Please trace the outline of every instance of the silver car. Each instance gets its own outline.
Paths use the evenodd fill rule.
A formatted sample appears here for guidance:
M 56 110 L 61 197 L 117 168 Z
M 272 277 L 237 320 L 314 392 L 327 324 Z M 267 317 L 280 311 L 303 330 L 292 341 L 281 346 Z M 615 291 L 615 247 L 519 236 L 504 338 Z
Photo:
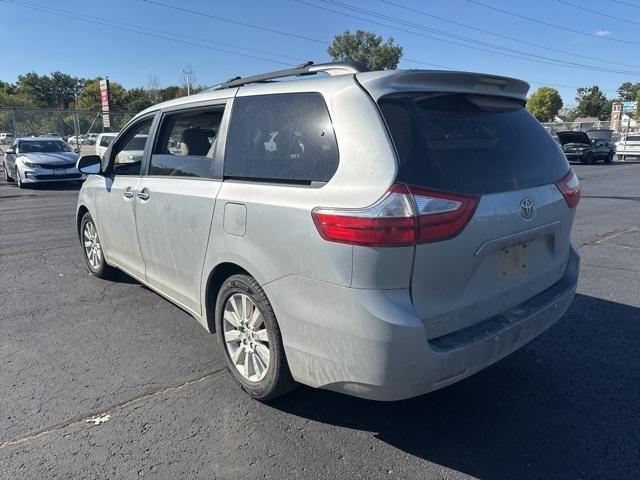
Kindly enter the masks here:
M 9 182 L 15 182 L 19 188 L 43 182 L 57 182 L 80 181 L 84 179 L 84 175 L 77 170 L 76 165 L 78 158 L 78 154 L 73 152 L 62 139 L 54 137 L 31 137 L 27 138 L 18 138 L 5 153 L 4 162 L 5 179 Z
M 395 400 L 416 396 L 455 383 L 503 358 L 544 332 L 566 312 L 574 297 L 580 259 L 570 244 L 571 228 L 580 194 L 579 183 L 558 145 L 523 107 L 529 85 L 520 80 L 483 74 L 435 71 L 363 71 L 354 64 L 306 65 L 289 70 L 233 80 L 208 91 L 154 106 L 137 115 L 119 134 L 103 157 L 83 156 L 77 165 L 90 175 L 80 191 L 77 210 L 78 233 L 90 271 L 105 278 L 117 267 L 192 314 L 208 332 L 215 332 L 232 375 L 252 397 L 263 400 L 281 395 L 299 383 L 375 400 Z M 129 150 L 139 151 L 136 140 L 146 135 L 143 153 L 132 162 Z M 276 81 L 303 75 L 306 80 Z

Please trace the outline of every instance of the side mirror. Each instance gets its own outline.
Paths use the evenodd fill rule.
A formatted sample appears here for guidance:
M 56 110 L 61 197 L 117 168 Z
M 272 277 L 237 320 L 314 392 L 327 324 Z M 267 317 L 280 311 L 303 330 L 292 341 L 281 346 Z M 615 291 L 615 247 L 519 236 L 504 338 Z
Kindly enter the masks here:
M 79 154 L 81 151 L 81 149 L 77 147 L 73 149 L 73 152 Z
M 101 169 L 101 158 L 97 155 L 86 155 L 79 158 L 76 164 L 76 168 L 82 173 L 87 174 L 99 174 Z
M 14 149 L 7 149 L 5 152 L 5 154 L 14 154 L 16 153 Z

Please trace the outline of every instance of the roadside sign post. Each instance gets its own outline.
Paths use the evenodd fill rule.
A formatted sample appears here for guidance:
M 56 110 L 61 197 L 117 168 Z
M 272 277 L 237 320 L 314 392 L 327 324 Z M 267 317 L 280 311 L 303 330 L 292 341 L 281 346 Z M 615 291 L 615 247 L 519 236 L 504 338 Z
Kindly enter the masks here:
M 105 79 L 100 81 L 101 108 L 102 114 L 102 122 L 104 131 L 110 131 L 111 126 L 110 115 L 110 103 L 109 80 Z

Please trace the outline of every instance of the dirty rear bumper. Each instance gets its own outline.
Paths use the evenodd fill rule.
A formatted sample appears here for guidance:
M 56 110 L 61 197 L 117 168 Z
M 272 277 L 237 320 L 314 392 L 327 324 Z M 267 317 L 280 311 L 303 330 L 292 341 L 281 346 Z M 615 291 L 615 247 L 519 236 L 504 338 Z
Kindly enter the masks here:
M 414 397 L 457 382 L 503 358 L 535 338 L 555 323 L 568 309 L 575 295 L 580 259 L 572 248 L 566 274 L 551 287 L 508 311 L 463 329 L 438 338 L 427 339 L 424 324 L 412 307 L 408 290 L 368 290 L 341 287 L 300 277 L 286 277 L 264 286 L 272 303 L 281 328 L 287 359 L 294 378 L 302 383 L 368 399 L 390 401 Z

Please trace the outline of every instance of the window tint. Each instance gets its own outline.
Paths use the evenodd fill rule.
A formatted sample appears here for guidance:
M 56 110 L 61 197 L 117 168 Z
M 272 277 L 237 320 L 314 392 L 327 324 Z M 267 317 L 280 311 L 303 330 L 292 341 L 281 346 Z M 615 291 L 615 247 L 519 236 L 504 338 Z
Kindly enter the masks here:
M 192 177 L 214 177 L 214 156 L 217 143 L 217 136 L 223 113 L 223 107 L 213 107 L 209 109 L 168 115 L 164 117 L 157 142 L 150 162 L 149 175 Z
M 303 183 L 328 181 L 336 171 L 338 164 L 338 150 L 332 124 L 323 97 L 316 93 L 303 93 L 299 94 L 285 94 L 245 97 L 237 97 L 234 102 L 225 153 L 224 172 L 225 177 Z
M 153 118 L 149 118 L 139 123 L 128 131 L 123 139 L 121 139 L 115 147 L 112 153 L 113 165 L 113 170 L 116 175 L 139 175 L 144 154 L 145 147 L 148 137 Z
M 395 144 L 399 159 L 399 181 L 456 193 L 479 194 L 508 191 L 552 183 L 561 178 L 570 168 L 558 145 L 537 121 L 518 102 L 494 97 L 459 94 L 427 94 L 414 93 L 383 97 L 378 103 Z

